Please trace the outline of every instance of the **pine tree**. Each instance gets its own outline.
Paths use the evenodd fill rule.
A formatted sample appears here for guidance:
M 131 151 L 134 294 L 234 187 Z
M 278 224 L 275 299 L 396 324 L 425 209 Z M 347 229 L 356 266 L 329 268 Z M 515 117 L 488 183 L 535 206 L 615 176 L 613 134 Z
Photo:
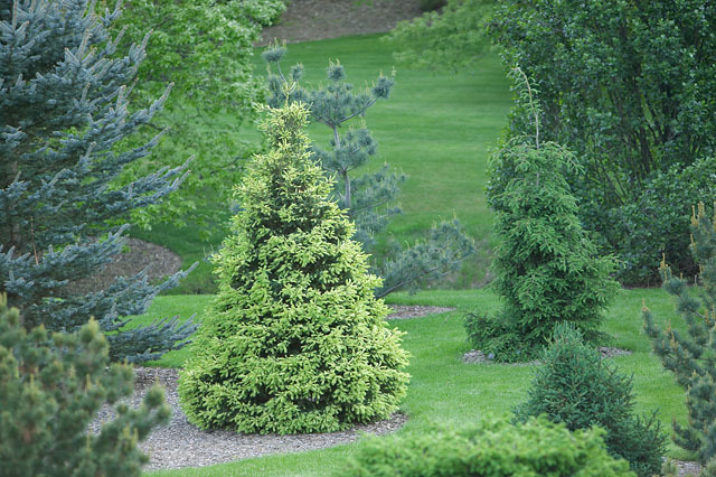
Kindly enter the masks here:
M 166 94 L 145 110 L 130 112 L 128 102 L 132 82 L 144 54 L 144 45 L 134 45 L 125 57 L 116 57 L 116 38 L 109 38 L 105 28 L 119 14 L 118 10 L 98 18 L 86 0 L 0 0 L 0 196 L 0 291 L 7 294 L 10 306 L 19 308 L 23 325 L 28 329 L 43 323 L 50 330 L 74 331 L 94 315 L 110 342 L 112 358 L 140 361 L 157 357 L 180 344 L 195 329 L 191 323 L 179 326 L 173 319 L 126 331 L 123 316 L 142 313 L 158 291 L 174 285 L 183 274 L 177 274 L 159 286 L 150 285 L 143 274 L 117 280 L 106 290 L 81 296 L 69 291 L 67 284 L 98 272 L 122 248 L 121 234 L 127 227 L 117 227 L 130 211 L 153 203 L 177 188 L 185 168 L 163 169 L 119 188 L 115 181 L 125 165 L 146 156 L 159 137 L 140 147 L 122 151 L 122 141 L 152 118 L 166 98 Z
M 5 296 L 0 296 L 0 476 L 8 477 L 46 476 L 51 477 L 115 477 L 140 476 L 142 465 L 149 460 L 137 447 L 137 442 L 146 438 L 153 427 L 167 421 L 170 411 L 163 403 L 163 392 L 156 386 L 147 393 L 142 406 L 131 410 L 124 404 L 116 406 L 117 416 L 97 433 L 88 432 L 88 425 L 104 403 L 114 404 L 133 392 L 133 372 L 129 365 L 109 364 L 107 342 L 100 332 L 97 322 L 91 321 L 82 327 L 78 333 L 56 333 L 50 336 L 42 326 L 28 332 L 21 326 L 18 309 L 7 309 Z
M 673 276 L 670 267 L 662 260 L 660 271 L 664 281 L 663 288 L 672 295 L 678 297 L 678 310 L 686 322 L 688 332 L 684 334 L 668 326 L 666 330 L 661 330 L 655 323 L 651 312 L 644 306 L 643 311 L 645 330 L 652 340 L 654 352 L 659 356 L 665 368 L 673 372 L 678 383 L 686 388 L 686 403 L 689 417 L 686 426 L 674 421 L 674 442 L 682 448 L 695 452 L 703 465 L 713 459 L 716 465 L 716 228 L 716 220 L 708 217 L 703 203 L 699 203 L 697 209 L 693 211 L 691 222 L 692 238 L 691 250 L 700 268 L 698 279 L 701 285 L 699 290 L 700 300 L 691 296 L 685 279 Z
M 287 49 L 276 45 L 262 53 L 270 67 L 276 67 L 276 74 L 269 73 L 268 82 L 271 95 L 267 103 L 275 108 L 287 101 L 300 101 L 310 106 L 312 121 L 326 125 L 331 131 L 330 150 L 312 145 L 313 159 L 322 166 L 327 176 L 336 178 L 333 194 L 340 207 L 346 210 L 357 229 L 354 238 L 362 244 L 364 251 L 372 254 L 372 270 L 383 278 L 383 285 L 375 293 L 380 298 L 394 291 L 406 288 L 412 290 L 439 279 L 446 274 L 458 270 L 463 260 L 474 251 L 472 241 L 464 234 L 458 221 L 443 222 L 431 229 L 424 238 L 410 247 L 392 242 L 378 260 L 375 236 L 385 230 L 391 218 L 402 211 L 393 205 L 400 191 L 399 186 L 406 179 L 404 175 L 396 173 L 386 163 L 378 170 L 357 176 L 355 171 L 366 164 L 377 153 L 377 143 L 367 128 L 348 129 L 343 135 L 340 130 L 353 118 L 365 116 L 369 108 L 381 100 L 388 99 L 394 83 L 394 78 L 380 75 L 371 89 L 363 92 L 354 90 L 353 85 L 347 82 L 343 66 L 339 63 L 330 63 L 327 71 L 328 85 L 310 90 L 299 86 L 303 71 L 301 64 L 291 67 L 289 79 L 282 73 L 280 62 Z M 288 83 L 294 84 L 292 88 L 287 88 Z
M 407 374 L 401 371 L 407 364 L 406 354 L 399 346 L 400 333 L 386 326 L 387 307 L 372 294 L 381 281 L 367 272 L 367 257 L 353 240 L 354 226 L 329 197 L 332 185 L 310 158 L 307 139 L 302 130 L 309 112 L 299 102 L 272 111 L 264 127 L 271 151 L 255 158 L 236 194 L 244 210 L 234 217 L 233 232 L 214 259 L 220 289 L 200 328 L 194 347 L 196 356 L 186 364 L 180 379 L 179 394 L 189 420 L 202 428 L 227 428 L 246 433 L 287 433 L 336 431 L 360 423 L 389 417 L 406 391 Z

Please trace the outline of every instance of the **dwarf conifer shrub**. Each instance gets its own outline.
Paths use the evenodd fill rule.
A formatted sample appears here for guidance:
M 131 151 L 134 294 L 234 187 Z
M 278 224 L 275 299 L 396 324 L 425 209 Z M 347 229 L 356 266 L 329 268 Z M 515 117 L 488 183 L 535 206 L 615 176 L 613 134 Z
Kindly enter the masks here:
M 187 363 L 181 377 L 179 391 L 184 409 L 190 421 L 202 428 L 226 428 L 247 433 L 290 433 L 331 431 L 390 416 L 405 393 L 408 375 L 400 370 L 407 365 L 406 353 L 400 348 L 400 334 L 384 324 L 388 308 L 372 294 L 380 279 L 368 274 L 366 256 L 351 238 L 355 228 L 330 196 L 332 185 L 311 159 L 303 129 L 309 112 L 297 102 L 281 109 L 273 109 L 263 127 L 268 139 L 269 152 L 255 158 L 236 194 L 243 209 L 233 220 L 233 231 L 214 260 L 220 289 L 196 340 L 195 357 Z
M 532 476 L 575 477 L 598 476 L 603 477 L 634 476 L 625 460 L 616 460 L 607 453 L 602 440 L 603 430 L 599 429 L 578 430 L 572 434 L 563 424 L 555 424 L 542 418 L 530 420 L 524 424 L 514 425 L 503 419 L 486 420 L 470 427 L 455 429 L 446 427 L 438 428 L 428 433 L 403 434 L 380 438 L 372 437 L 365 440 L 360 446 L 348 470 L 344 470 L 336 475 L 356 477 L 390 477 L 399 476 L 422 477 L 489 477 Z
M 20 312 L 15 308 L 7 309 L 5 296 L 0 296 L 0 475 L 7 477 L 45 476 L 50 477 L 117 477 L 140 476 L 142 465 L 149 460 L 137 447 L 137 442 L 144 439 L 153 427 L 168 420 L 169 410 L 163 403 L 163 392 L 157 387 L 150 389 L 141 408 L 129 410 L 126 405 L 116 405 L 117 417 L 103 426 L 98 434 L 89 433 L 87 427 L 104 402 L 112 404 L 133 392 L 133 371 L 128 365 L 112 364 L 109 368 L 109 347 L 96 321 L 91 321 L 74 334 L 50 334 L 41 326 L 27 332 L 20 324 Z
M 526 401 L 515 410 L 516 420 L 524 421 L 533 416 L 545 415 L 551 421 L 565 424 L 571 430 L 586 429 L 596 425 L 606 429 L 605 442 L 610 455 L 628 460 L 632 470 L 642 477 L 649 477 L 660 472 L 664 451 L 665 437 L 660 431 L 659 423 L 654 414 L 648 418 L 636 417 L 633 412 L 633 395 L 631 378 L 620 374 L 615 367 L 604 362 L 599 351 L 584 344 L 580 333 L 566 323 L 555 327 L 554 340 L 543 356 L 543 365 L 538 368 Z
M 686 402 L 689 418 L 686 426 L 675 422 L 673 440 L 678 446 L 696 453 L 702 465 L 716 458 L 716 228 L 716 218 L 711 219 L 707 214 L 703 203 L 699 203 L 698 209 L 693 211 L 691 227 L 692 233 L 691 251 L 700 267 L 700 300 L 690 296 L 685 279 L 674 277 L 669 266 L 663 260 L 660 268 L 666 292 L 678 297 L 678 309 L 687 324 L 687 333 L 682 333 L 669 327 L 662 331 L 654 322 L 651 312 L 645 307 L 643 311 L 646 332 L 651 338 L 654 351 L 660 358 L 665 368 L 673 372 L 678 383 L 686 388 Z

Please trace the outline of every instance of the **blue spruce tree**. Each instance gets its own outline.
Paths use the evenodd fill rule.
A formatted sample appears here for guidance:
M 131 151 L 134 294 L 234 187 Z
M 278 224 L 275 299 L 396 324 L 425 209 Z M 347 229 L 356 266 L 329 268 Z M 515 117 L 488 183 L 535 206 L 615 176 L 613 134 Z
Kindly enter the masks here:
M 115 186 L 117 176 L 127 164 L 146 156 L 159 137 L 140 147 L 123 150 L 122 141 L 141 126 L 147 124 L 163 103 L 168 92 L 145 110 L 129 111 L 130 85 L 144 56 L 144 45 L 134 45 L 125 56 L 115 54 L 118 38 L 111 38 L 105 30 L 119 13 L 118 9 L 98 17 L 86 0 L 0 0 L 0 190 L 0 292 L 7 294 L 8 305 L 20 309 L 21 321 L 27 330 L 42 323 L 48 330 L 75 331 L 94 316 L 109 339 L 111 358 L 137 362 L 158 357 L 167 350 L 181 346 L 195 328 L 191 323 L 180 325 L 171 319 L 127 331 L 125 316 L 144 312 L 155 294 L 175 284 L 184 273 L 177 274 L 157 286 L 149 284 L 144 274 L 118 279 L 105 290 L 84 294 L 75 293 L 66 285 L 101 270 L 122 247 L 121 235 L 127 226 L 119 226 L 131 210 L 152 204 L 178 187 L 186 168 L 163 169 L 123 187 Z
M 275 71 L 270 71 L 268 79 L 270 94 L 268 102 L 271 107 L 279 107 L 286 102 L 301 102 L 310 106 L 312 122 L 323 124 L 331 129 L 330 149 L 324 149 L 312 144 L 313 159 L 320 164 L 327 176 L 335 178 L 334 198 L 356 225 L 354 239 L 362 243 L 364 251 L 371 254 L 371 271 L 383 278 L 383 284 L 375 293 L 379 298 L 399 289 L 414 289 L 439 279 L 444 275 L 458 270 L 463 260 L 474 251 L 472 240 L 466 236 L 457 220 L 443 222 L 430 229 L 424 238 L 408 246 L 391 241 L 384 253 L 377 249 L 375 236 L 385 230 L 391 217 L 402 212 L 394 204 L 405 176 L 394 172 L 387 164 L 373 172 L 356 173 L 377 151 L 377 144 L 366 127 L 341 131 L 353 118 L 364 117 L 368 109 L 378 101 L 388 98 L 394 82 L 393 78 L 381 75 L 369 91 L 357 91 L 347 82 L 343 65 L 331 63 L 327 69 L 328 85 L 314 89 L 307 89 L 298 85 L 303 73 L 301 65 L 292 66 L 288 78 L 282 73 L 280 62 L 286 51 L 284 47 L 275 45 L 264 52 L 263 57 Z

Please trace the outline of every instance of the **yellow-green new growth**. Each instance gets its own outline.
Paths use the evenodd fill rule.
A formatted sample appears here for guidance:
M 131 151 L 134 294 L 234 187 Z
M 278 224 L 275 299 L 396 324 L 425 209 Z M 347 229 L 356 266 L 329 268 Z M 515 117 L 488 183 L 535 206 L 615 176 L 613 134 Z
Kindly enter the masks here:
M 240 432 L 279 433 L 324 432 L 347 428 L 351 425 L 390 417 L 405 393 L 408 376 L 402 370 L 407 364 L 407 354 L 400 348 L 400 333 L 386 327 L 387 307 L 372 294 L 380 279 L 368 273 L 367 257 L 353 240 L 354 226 L 330 197 L 331 184 L 308 154 L 309 141 L 303 132 L 309 113 L 298 103 L 271 110 L 262 127 L 271 150 L 256 156 L 236 194 L 243 210 L 233 218 L 233 232 L 213 259 L 219 283 L 219 293 L 208 311 L 195 343 L 195 356 L 186 364 L 178 389 L 188 420 L 203 428 L 228 428 Z

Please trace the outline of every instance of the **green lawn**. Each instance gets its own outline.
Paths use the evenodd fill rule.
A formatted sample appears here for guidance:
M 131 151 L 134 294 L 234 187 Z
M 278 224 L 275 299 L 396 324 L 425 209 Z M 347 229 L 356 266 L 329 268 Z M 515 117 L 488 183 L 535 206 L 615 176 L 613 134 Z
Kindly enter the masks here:
M 499 306 L 498 298 L 488 289 L 467 291 L 444 290 L 421 292 L 415 295 L 397 294 L 389 296 L 389 303 L 422 304 L 459 307 L 457 311 L 427 317 L 389 322 L 406 332 L 403 345 L 412 355 L 409 371 L 412 377 L 407 397 L 400 408 L 410 417 L 403 432 L 424 430 L 432 423 L 451 423 L 457 425 L 478 419 L 489 414 L 505 414 L 524 398 L 533 373 L 532 366 L 463 364 L 460 359 L 463 353 L 469 350 L 462 324 L 463 316 L 466 310 L 492 310 Z M 660 289 L 620 290 L 608 312 L 604 328 L 614 339 L 613 345 L 633 351 L 631 355 L 612 359 L 622 371 L 633 375 L 637 409 L 642 412 L 657 408 L 664 428 L 668 430 L 673 416 L 685 422 L 684 394 L 650 351 L 649 341 L 641 331 L 640 311 L 643 299 L 662 325 L 670 320 L 676 328 L 684 326 L 675 313 L 672 299 Z M 290 455 L 271 456 L 204 468 L 152 473 L 152 475 L 191 476 L 283 476 L 290 475 L 317 476 L 340 470 L 356 444 L 337 448 Z M 210 302 L 211 296 L 167 296 L 156 299 L 149 313 L 136 321 L 177 314 L 184 317 L 201 311 Z M 191 350 L 181 350 L 167 354 L 157 365 L 180 366 Z M 688 457 L 672 445 L 669 453 L 674 456 Z
M 408 175 L 399 199 L 404 214 L 393 221 L 387 232 L 402 242 L 419 235 L 437 221 L 457 216 L 471 235 L 480 241 L 488 241 L 492 219 L 487 207 L 485 195 L 487 158 L 506 124 L 511 101 L 507 79 L 496 55 L 486 55 L 471 73 L 438 72 L 401 68 L 397 70 L 396 83 L 389 100 L 379 102 L 367 112 L 365 123 L 379 144 L 378 155 L 373 161 L 373 167 L 379 167 L 385 162 Z M 338 60 L 344 65 L 349 80 L 358 88 L 368 84 L 382 72 L 389 75 L 394 65 L 390 48 L 380 40 L 379 34 L 290 45 L 284 64 L 285 69 L 300 61 L 305 67 L 305 83 L 323 81 L 329 59 Z M 200 240 L 200 231 L 190 227 L 181 229 L 164 225 L 156 225 L 151 232 L 135 231 L 134 235 L 169 247 L 182 256 L 186 265 L 203 259 L 207 253 L 219 245 L 222 235 L 217 226 L 208 242 Z M 485 269 L 485 249 L 466 266 L 454 286 L 466 289 L 484 277 Z M 210 266 L 202 265 L 174 293 L 210 292 Z M 329 130 L 323 125 L 313 125 L 308 132 L 319 143 L 328 143 Z M 252 125 L 243 128 L 244 140 L 257 140 L 258 136 Z M 258 54 L 255 61 L 258 75 L 266 69 Z M 228 209 L 227 204 L 215 204 L 219 209 Z M 361 119 L 355 119 L 353 125 L 360 125 Z

